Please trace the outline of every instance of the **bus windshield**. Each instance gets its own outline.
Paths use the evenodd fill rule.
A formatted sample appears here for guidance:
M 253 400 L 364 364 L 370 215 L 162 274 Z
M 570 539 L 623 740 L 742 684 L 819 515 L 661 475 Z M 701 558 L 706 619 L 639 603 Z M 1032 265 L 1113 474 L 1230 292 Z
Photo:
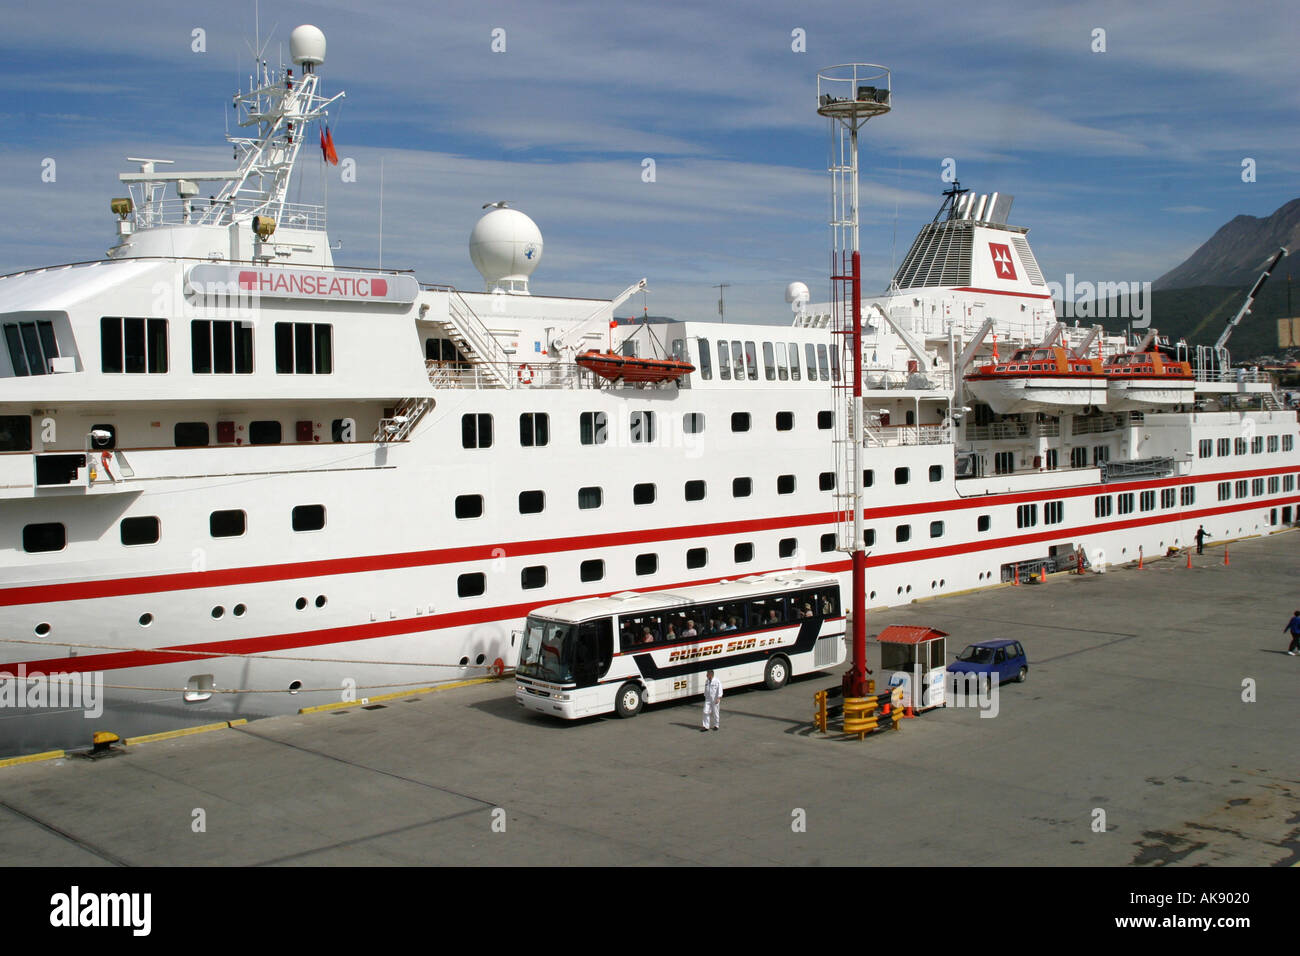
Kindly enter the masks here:
M 522 646 L 516 670 L 518 674 L 556 683 L 572 682 L 573 636 L 576 630 L 573 624 L 547 621 L 530 617 L 526 621 Z

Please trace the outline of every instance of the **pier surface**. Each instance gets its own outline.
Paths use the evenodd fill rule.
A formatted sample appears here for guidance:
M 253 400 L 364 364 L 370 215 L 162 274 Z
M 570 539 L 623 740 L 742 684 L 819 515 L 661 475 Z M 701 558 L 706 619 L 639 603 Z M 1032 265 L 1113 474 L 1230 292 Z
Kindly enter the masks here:
M 869 634 L 889 624 L 929 624 L 950 632 L 949 656 L 970 641 L 1006 636 L 1023 642 L 1031 664 L 1027 682 L 1001 686 L 995 718 L 966 707 L 937 710 L 861 741 L 821 736 L 811 728 L 814 691 L 837 683 L 837 675 L 813 675 L 772 693 L 757 688 L 726 693 L 719 733 L 699 733 L 700 699 L 650 707 L 633 720 L 595 719 L 566 724 L 522 712 L 508 680 L 389 701 L 380 706 L 266 719 L 216 731 L 127 746 L 125 754 L 95 761 L 72 757 L 0 768 L 0 849 L 9 865 L 766 864 L 857 864 L 887 857 L 891 864 L 1288 865 L 1300 859 L 1300 768 L 1295 760 L 1300 658 L 1288 656 L 1282 628 L 1299 604 L 1300 535 L 1290 532 L 1232 544 L 1227 567 L 1221 544 L 1185 565 L 1185 556 L 1095 574 L 1054 576 L 1044 584 L 996 588 L 870 614 Z

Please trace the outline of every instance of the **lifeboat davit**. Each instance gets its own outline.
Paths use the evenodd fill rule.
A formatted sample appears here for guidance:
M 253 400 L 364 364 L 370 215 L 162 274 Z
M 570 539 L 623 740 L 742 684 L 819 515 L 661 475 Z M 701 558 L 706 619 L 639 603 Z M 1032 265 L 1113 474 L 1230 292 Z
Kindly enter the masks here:
M 1074 356 L 1061 346 L 1018 349 L 1010 359 L 983 366 L 965 376 L 968 392 L 1000 414 L 1028 411 L 1072 414 L 1090 407 L 1106 406 L 1108 402 L 1108 382 L 1099 359 Z
M 1195 403 L 1195 378 L 1189 362 L 1172 359 L 1157 348 L 1149 351 L 1123 353 L 1108 357 L 1102 367 L 1108 383 L 1108 405 L 1116 410 L 1151 408 L 1172 408 Z
M 681 376 L 695 371 L 695 367 L 688 362 L 672 359 L 641 358 L 619 355 L 615 353 L 590 350 L 577 356 L 575 362 L 580 366 L 588 369 L 610 381 L 622 381 L 632 383 L 653 383 L 676 380 Z

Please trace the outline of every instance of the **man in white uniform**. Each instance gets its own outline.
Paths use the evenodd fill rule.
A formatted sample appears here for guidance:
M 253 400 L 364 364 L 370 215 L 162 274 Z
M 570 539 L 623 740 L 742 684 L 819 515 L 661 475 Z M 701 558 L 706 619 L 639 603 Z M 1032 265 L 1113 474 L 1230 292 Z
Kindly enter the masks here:
M 723 695 L 723 690 L 721 682 L 711 668 L 707 673 L 707 679 L 704 696 L 704 707 L 702 732 L 706 732 L 711 729 L 715 731 L 719 730 L 720 714 L 720 702 Z M 710 729 L 710 719 L 713 723 Z

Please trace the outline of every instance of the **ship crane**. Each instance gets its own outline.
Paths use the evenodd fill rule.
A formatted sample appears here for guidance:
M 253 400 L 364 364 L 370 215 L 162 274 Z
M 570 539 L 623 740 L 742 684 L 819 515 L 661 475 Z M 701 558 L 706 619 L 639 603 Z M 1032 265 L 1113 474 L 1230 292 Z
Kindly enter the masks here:
M 626 289 L 608 303 L 603 303 L 589 316 L 577 324 L 559 332 L 551 339 L 550 348 L 567 361 L 572 361 L 585 335 L 603 323 L 612 321 L 614 310 L 636 293 L 645 289 L 648 281 L 644 277 Z
M 1286 247 L 1281 246 L 1257 280 L 1238 312 L 1229 320 L 1213 348 L 1214 354 L 1218 360 L 1219 368 L 1224 369 L 1229 365 L 1226 345 L 1234 329 L 1251 310 L 1255 300 L 1277 264 L 1288 252 Z

